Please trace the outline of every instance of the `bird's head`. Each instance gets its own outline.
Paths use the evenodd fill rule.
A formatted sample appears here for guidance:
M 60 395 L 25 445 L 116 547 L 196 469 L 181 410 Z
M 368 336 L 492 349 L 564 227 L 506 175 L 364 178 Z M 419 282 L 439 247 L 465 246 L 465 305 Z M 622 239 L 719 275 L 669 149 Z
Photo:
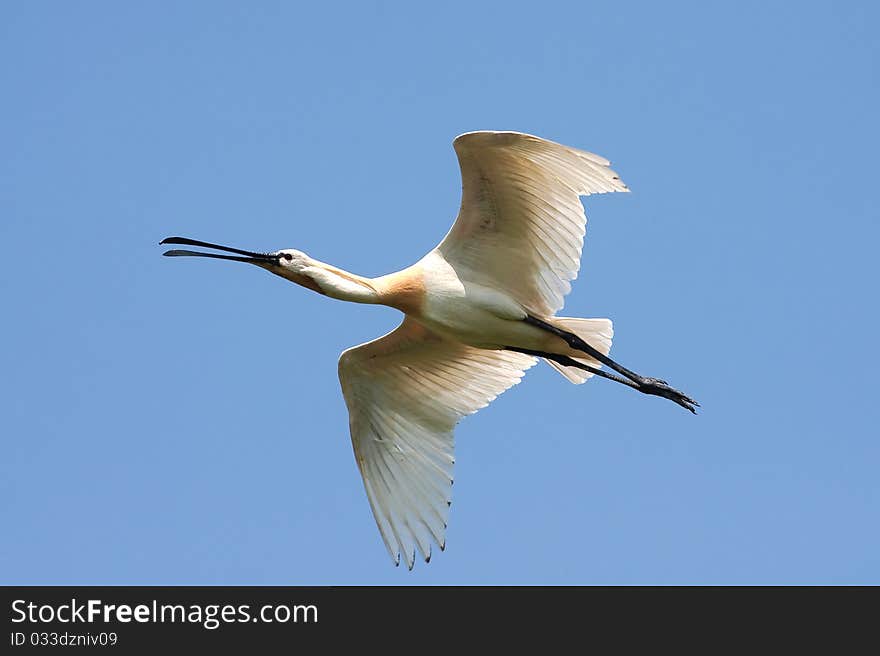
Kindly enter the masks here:
M 170 237 L 162 240 L 159 244 L 183 245 L 196 246 L 235 254 L 233 255 L 176 249 L 167 251 L 163 255 L 171 257 L 189 256 L 228 260 L 248 263 L 258 266 L 298 284 L 322 294 L 326 293 L 317 283 L 312 275 L 318 263 L 303 252 L 293 249 L 286 249 L 265 253 L 254 252 L 181 237 Z

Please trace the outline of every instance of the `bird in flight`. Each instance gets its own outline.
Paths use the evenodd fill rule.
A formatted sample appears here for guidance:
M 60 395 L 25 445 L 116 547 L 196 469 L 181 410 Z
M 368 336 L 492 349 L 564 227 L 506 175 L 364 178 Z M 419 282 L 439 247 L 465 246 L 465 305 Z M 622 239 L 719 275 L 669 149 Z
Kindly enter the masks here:
M 402 559 L 412 570 L 417 550 L 428 563 L 433 543 L 444 549 L 454 461 L 454 426 L 466 415 L 474 413 L 516 383 L 540 357 L 575 385 L 596 375 L 672 401 L 694 413 L 698 403 L 661 380 L 636 374 L 611 359 L 612 323 L 607 319 L 556 317 L 579 270 L 586 219 L 580 196 L 629 190 L 601 156 L 521 133 L 481 131 L 463 134 L 454 140 L 463 182 L 461 206 L 455 223 L 440 244 L 415 264 L 403 270 L 376 278 L 358 276 L 290 248 L 263 254 L 181 237 L 166 238 L 160 243 L 213 249 L 225 254 L 186 250 L 166 250 L 165 256 L 194 256 L 250 263 L 314 291 L 339 300 L 390 306 L 404 313 L 402 324 L 386 335 L 343 352 L 337 367 L 347 408 L 353 449 L 372 511 L 387 550 L 396 566 Z

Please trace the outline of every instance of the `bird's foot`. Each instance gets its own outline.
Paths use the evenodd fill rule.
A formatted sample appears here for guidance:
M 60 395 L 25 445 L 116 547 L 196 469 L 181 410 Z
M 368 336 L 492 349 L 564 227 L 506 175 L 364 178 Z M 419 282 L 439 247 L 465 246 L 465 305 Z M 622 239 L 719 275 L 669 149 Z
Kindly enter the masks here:
M 639 382 L 637 389 L 641 392 L 646 394 L 659 396 L 671 400 L 681 406 L 693 413 L 696 414 L 696 409 L 700 404 L 681 392 L 669 386 L 667 382 L 659 379 L 647 377 L 643 377 Z

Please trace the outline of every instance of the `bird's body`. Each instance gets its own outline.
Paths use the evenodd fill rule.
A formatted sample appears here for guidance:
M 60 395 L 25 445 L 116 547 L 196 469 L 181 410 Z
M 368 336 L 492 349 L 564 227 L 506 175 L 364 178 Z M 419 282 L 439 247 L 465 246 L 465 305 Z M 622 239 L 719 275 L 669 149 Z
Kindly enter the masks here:
M 402 555 L 411 569 L 417 548 L 429 561 L 432 541 L 443 548 L 452 480 L 454 425 L 464 416 L 478 410 L 519 380 L 539 355 L 572 382 L 580 384 L 595 374 L 621 382 L 642 392 L 668 398 L 692 411 L 695 402 L 657 379 L 638 376 L 607 357 L 613 333 L 608 319 L 574 319 L 555 316 L 578 271 L 586 220 L 579 196 L 627 189 L 603 158 L 529 135 L 510 132 L 476 132 L 459 136 L 454 143 L 462 170 L 463 194 L 458 219 L 441 243 L 418 262 L 402 271 L 368 279 L 313 259 L 295 249 L 259 254 L 178 237 L 162 242 L 205 246 L 240 254 L 235 256 L 171 250 L 166 255 L 197 255 L 250 262 L 315 291 L 339 300 L 386 305 L 405 313 L 402 324 L 387 335 L 345 351 L 339 359 L 339 375 L 350 418 L 351 437 L 357 461 L 380 533 L 395 564 Z M 603 363 L 624 377 L 601 370 Z
M 363 285 L 372 287 L 376 292 L 373 298 L 368 295 L 360 297 L 361 302 L 372 302 L 395 308 L 438 334 L 474 347 L 488 349 L 499 349 L 511 346 L 540 349 L 546 341 L 547 333 L 523 323 L 526 313 L 522 307 L 505 293 L 484 285 L 463 280 L 438 251 L 434 250 L 417 263 L 401 271 L 372 279 L 346 274 Z M 356 300 L 329 287 L 323 293 L 345 300 Z
M 527 313 L 516 301 L 502 291 L 461 278 L 453 268 L 438 251 L 433 251 L 416 266 L 424 289 L 423 300 L 416 313 L 409 314 L 428 328 L 444 336 L 478 348 L 499 349 L 509 346 L 526 346 L 541 337 L 540 331 L 522 323 Z

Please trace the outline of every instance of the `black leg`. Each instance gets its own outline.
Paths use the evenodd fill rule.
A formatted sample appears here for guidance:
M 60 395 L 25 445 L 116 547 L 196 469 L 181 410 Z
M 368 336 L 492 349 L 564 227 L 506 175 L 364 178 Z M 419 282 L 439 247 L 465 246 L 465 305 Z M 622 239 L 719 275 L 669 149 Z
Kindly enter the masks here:
M 578 368 L 589 372 L 593 374 L 634 388 L 638 388 L 637 384 L 626 379 L 604 371 L 562 355 L 513 347 L 504 347 L 508 350 L 544 358 L 555 361 L 564 366 L 568 366 Z
M 565 341 L 571 348 L 582 351 L 637 384 L 641 383 L 644 378 L 627 369 L 599 351 L 595 349 L 575 334 L 556 327 L 551 324 L 536 318 L 529 315 L 524 321 L 529 324 L 534 325 L 556 335 Z
M 663 380 L 639 375 L 624 367 L 591 346 L 575 334 L 557 327 L 549 323 L 529 315 L 524 321 L 556 335 L 562 339 L 572 348 L 586 354 L 617 372 L 629 380 L 617 377 L 564 356 L 535 352 L 527 352 L 532 355 L 536 355 L 557 361 L 566 366 L 574 366 L 632 387 L 645 394 L 654 395 L 669 399 L 696 415 L 695 407 L 699 407 L 699 403 L 670 386 Z M 566 359 L 564 363 L 560 358 Z

